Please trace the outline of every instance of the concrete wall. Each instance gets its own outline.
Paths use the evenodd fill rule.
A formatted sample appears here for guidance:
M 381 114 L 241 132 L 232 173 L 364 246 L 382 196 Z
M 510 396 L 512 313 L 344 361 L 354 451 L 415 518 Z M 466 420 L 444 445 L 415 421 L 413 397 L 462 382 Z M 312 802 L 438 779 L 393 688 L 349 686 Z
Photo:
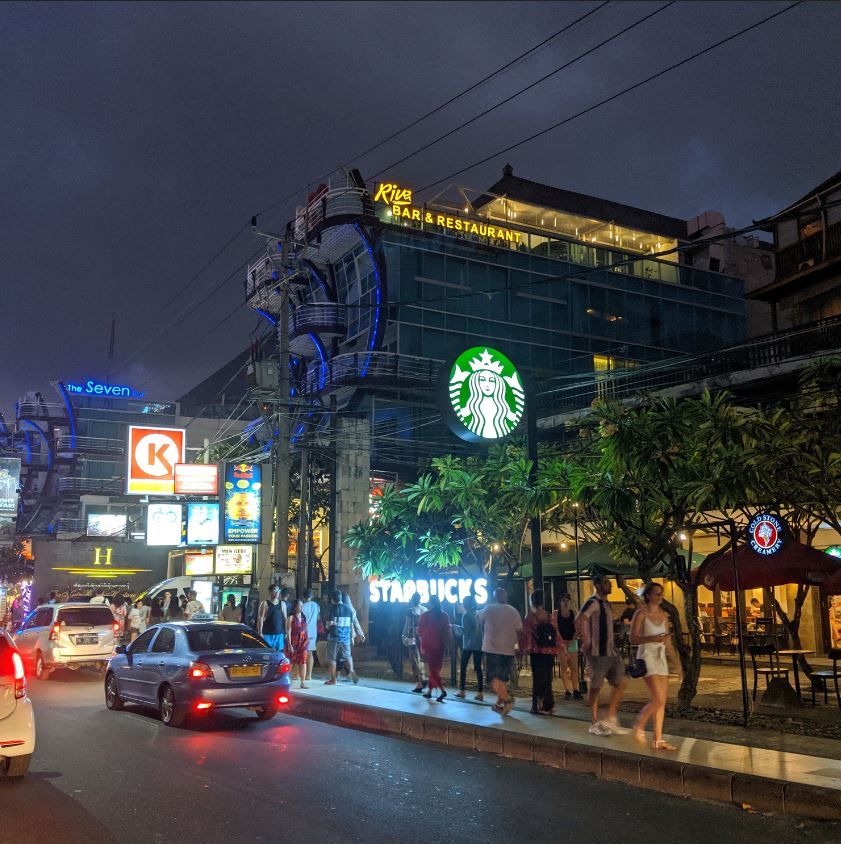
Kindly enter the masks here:
M 367 630 L 369 602 L 366 582 L 353 568 L 355 553 L 341 541 L 350 527 L 368 517 L 369 513 L 370 479 L 370 424 L 367 419 L 345 417 L 340 420 L 338 440 L 337 491 L 337 522 L 335 535 L 339 540 L 336 568 L 336 586 L 349 593 L 363 628 Z

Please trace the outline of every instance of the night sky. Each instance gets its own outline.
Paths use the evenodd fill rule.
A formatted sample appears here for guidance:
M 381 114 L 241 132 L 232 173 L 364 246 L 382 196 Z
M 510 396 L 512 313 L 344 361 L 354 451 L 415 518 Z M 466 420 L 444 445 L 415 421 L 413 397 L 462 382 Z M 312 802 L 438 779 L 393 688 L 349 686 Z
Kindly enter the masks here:
M 257 320 L 243 304 L 242 272 L 222 281 L 260 245 L 247 229 L 173 302 L 167 303 L 255 212 L 296 191 L 298 204 L 322 174 L 348 161 L 368 176 L 664 4 L 613 2 L 502 75 L 362 160 L 354 156 L 552 34 L 598 3 L 125 3 L 0 4 L 0 248 L 4 352 L 0 378 L 0 407 L 6 414 L 26 389 L 52 394 L 48 382 L 106 376 L 160 399 L 174 399 L 246 347 Z M 458 182 L 479 190 L 496 181 L 506 160 L 523 177 L 685 218 L 710 209 L 721 210 L 730 225 L 742 225 L 781 209 L 841 167 L 841 66 L 838 61 L 841 3 L 806 3 L 734 42 L 538 140 L 461 175 Z M 441 144 L 385 173 L 408 186 L 423 186 L 610 95 L 788 3 L 679 3 Z M 297 202 L 291 199 L 260 220 L 264 226 L 280 227 Z M 107 361 L 111 313 L 117 313 L 116 359 Z

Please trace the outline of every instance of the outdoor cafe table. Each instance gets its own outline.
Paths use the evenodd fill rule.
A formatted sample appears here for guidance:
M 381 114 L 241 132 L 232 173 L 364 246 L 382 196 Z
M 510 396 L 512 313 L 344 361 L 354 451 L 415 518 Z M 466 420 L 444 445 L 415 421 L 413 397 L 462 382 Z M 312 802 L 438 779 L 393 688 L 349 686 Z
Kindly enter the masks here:
M 777 651 L 778 656 L 791 656 L 792 660 L 795 682 L 795 690 L 799 699 L 801 695 L 801 691 L 799 677 L 798 661 L 797 657 L 800 655 L 808 655 L 816 653 L 812 650 L 802 649 L 786 649 Z

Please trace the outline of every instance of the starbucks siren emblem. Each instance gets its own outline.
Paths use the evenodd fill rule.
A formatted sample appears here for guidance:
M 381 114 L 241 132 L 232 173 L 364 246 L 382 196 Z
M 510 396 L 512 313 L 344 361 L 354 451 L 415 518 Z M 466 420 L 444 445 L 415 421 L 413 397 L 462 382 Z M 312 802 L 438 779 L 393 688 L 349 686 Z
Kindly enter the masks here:
M 512 362 L 504 355 L 496 350 L 486 347 L 474 347 L 461 354 L 454 363 L 449 376 L 449 398 L 453 411 L 464 426 L 476 436 L 485 439 L 500 439 L 511 433 L 520 421 L 524 410 L 525 394 L 519 375 Z

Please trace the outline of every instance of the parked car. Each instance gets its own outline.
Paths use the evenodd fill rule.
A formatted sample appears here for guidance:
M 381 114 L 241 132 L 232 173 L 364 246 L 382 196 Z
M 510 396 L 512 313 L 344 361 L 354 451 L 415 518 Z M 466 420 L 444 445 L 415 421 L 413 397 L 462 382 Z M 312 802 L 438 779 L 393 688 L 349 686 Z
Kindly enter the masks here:
M 35 722 L 32 704 L 27 695 L 27 687 L 23 661 L 10 636 L 5 630 L 0 630 L 0 765 L 8 777 L 21 777 L 27 772 L 35 745 Z
M 119 710 L 128 702 L 150 705 L 158 709 L 163 724 L 179 727 L 187 716 L 224 708 L 248 708 L 255 711 L 260 720 L 269 720 L 290 701 L 290 663 L 284 655 L 274 650 L 248 626 L 231 622 L 176 621 L 154 625 L 128 646 L 119 646 L 109 665 L 105 679 L 105 701 L 108 709 Z
M 113 653 L 120 626 L 107 605 L 84 603 L 62 603 L 50 605 L 39 606 L 25 618 L 20 630 L 15 633 L 14 642 L 30 672 L 41 680 L 46 680 L 55 668 L 62 666 L 75 670 L 83 666 L 96 666 L 104 672 Z

